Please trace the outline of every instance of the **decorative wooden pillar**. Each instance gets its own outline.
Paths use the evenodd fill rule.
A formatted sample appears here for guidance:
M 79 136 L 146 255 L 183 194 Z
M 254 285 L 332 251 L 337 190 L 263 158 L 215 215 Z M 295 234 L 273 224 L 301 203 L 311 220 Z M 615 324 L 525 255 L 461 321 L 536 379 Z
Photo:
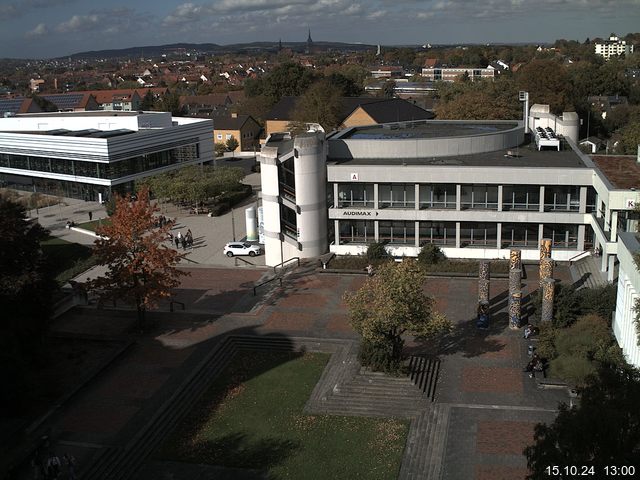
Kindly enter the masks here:
M 477 328 L 488 328 L 489 316 L 489 306 L 490 284 L 490 263 L 486 261 L 481 261 L 479 264 L 478 298 L 478 305 Z
M 521 298 L 522 296 L 521 291 L 517 291 L 510 294 L 509 301 L 509 327 L 512 329 L 516 329 L 520 328 L 521 310 Z
M 521 256 L 521 250 L 513 249 L 510 252 L 509 269 L 510 271 L 514 269 L 522 269 Z
M 554 266 L 552 258 L 544 258 L 540 260 L 540 286 L 542 286 L 545 280 L 553 278 L 553 270 Z
M 553 318 L 553 309 L 555 284 L 555 280 L 551 278 L 548 278 L 543 281 L 542 286 L 542 301 L 541 318 L 541 322 L 551 322 Z

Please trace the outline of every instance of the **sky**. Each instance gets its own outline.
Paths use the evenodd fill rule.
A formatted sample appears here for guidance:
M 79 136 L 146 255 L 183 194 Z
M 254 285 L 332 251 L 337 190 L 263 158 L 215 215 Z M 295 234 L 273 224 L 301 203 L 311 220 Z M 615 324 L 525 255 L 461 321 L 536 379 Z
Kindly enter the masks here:
M 228 44 L 258 41 L 305 41 L 309 27 L 314 41 L 335 41 L 386 45 L 480 43 L 549 43 L 561 38 L 580 41 L 596 37 L 607 38 L 612 31 L 620 35 L 640 31 L 640 0 L 310 0 L 220 0 L 214 1 L 132 0 L 0 0 L 0 58 L 54 58 L 91 50 L 112 49 L 183 42 Z

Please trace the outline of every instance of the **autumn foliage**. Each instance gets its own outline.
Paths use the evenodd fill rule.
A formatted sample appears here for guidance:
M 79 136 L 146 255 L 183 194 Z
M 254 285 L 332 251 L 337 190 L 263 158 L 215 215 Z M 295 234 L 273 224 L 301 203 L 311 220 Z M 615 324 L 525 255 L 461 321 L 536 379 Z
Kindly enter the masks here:
M 419 337 L 427 337 L 450 328 L 450 322 L 434 309 L 434 299 L 426 294 L 423 290 L 425 275 L 415 261 L 407 259 L 401 263 L 389 262 L 381 265 L 373 277 L 369 278 L 359 290 L 353 293 L 347 292 L 344 298 L 349 309 L 351 326 L 364 338 L 360 358 L 363 363 L 377 369 L 390 371 L 397 370 L 402 358 L 403 334 L 409 334 Z
M 179 285 L 179 277 L 186 274 L 175 266 L 184 256 L 165 244 L 172 223 L 157 227 L 154 215 L 159 209 L 150 203 L 148 189 L 144 188 L 138 192 L 137 199 L 133 200 L 129 195 L 122 197 L 117 196 L 115 212 L 111 217 L 111 224 L 100 227 L 96 232 L 103 237 L 96 240 L 94 249 L 100 265 L 108 266 L 105 275 L 90 282 L 88 287 L 99 294 L 102 299 L 123 301 L 137 307 L 139 323 L 143 326 L 146 310 L 155 306 L 158 300 L 169 297 L 172 289 Z

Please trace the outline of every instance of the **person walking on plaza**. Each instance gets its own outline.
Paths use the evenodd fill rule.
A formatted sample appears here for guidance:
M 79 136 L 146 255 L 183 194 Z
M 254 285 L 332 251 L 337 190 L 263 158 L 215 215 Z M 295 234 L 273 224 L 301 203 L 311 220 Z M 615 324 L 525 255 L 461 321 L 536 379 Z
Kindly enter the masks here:
M 178 249 L 180 245 L 180 232 L 178 232 L 178 233 L 174 238 L 176 249 Z
M 186 237 L 187 247 L 192 248 L 193 246 L 193 238 L 192 233 L 190 229 L 188 229 L 186 235 Z
M 89 220 L 90 221 L 92 221 L 93 213 L 94 212 L 90 211 L 88 212 Z
M 187 238 L 184 236 L 182 236 L 181 239 L 181 243 L 183 250 L 185 250 L 186 252 L 187 244 Z

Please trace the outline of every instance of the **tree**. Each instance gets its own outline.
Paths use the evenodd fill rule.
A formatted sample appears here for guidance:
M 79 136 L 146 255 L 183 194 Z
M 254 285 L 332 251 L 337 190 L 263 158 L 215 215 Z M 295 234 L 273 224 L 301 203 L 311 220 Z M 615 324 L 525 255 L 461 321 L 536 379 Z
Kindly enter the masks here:
M 153 92 L 149 89 L 148 89 L 140 105 L 140 110 L 147 111 L 149 111 L 154 110 L 156 102 L 154 96 Z
M 24 373 L 28 364 L 36 358 L 41 350 L 43 340 L 52 309 L 52 295 L 57 287 L 39 243 L 46 239 L 48 232 L 37 223 L 28 221 L 25 209 L 19 204 L 0 196 L 0 276 L 0 310 L 2 314 L 0 325 L 0 375 L 2 379 L 3 387 L 0 391 L 0 406 L 15 408 L 19 407 L 21 398 L 28 393 Z
M 221 142 L 217 142 L 215 145 L 214 149 L 216 154 L 216 156 L 223 156 L 224 154 L 227 150 L 225 143 Z
M 380 92 L 381 96 L 388 99 L 394 98 L 396 83 L 394 80 L 389 80 L 385 81 Z
M 342 89 L 331 84 L 329 80 L 323 79 L 312 85 L 298 100 L 294 114 L 294 120 L 301 123 L 307 122 L 318 123 L 328 132 L 336 129 L 339 125 L 341 120 L 343 107 L 341 98 L 342 94 Z
M 180 96 L 178 92 L 174 90 L 173 92 L 166 93 L 161 99 L 157 106 L 160 111 L 171 112 L 172 116 L 180 116 L 185 114 L 184 110 L 180 104 Z
M 290 62 L 286 62 L 277 66 L 270 72 L 262 78 L 250 80 L 245 83 L 245 92 L 249 97 L 253 97 L 261 95 L 272 98 L 275 103 L 283 96 L 299 96 L 308 88 L 315 78 L 314 72 L 304 67 L 298 63 Z
M 534 436 L 535 443 L 524 450 L 530 472 L 527 480 L 549 479 L 547 468 L 554 465 L 563 466 L 593 466 L 596 472 L 594 478 L 601 478 L 606 465 L 627 466 L 640 466 L 640 410 L 637 406 L 640 402 L 640 375 L 637 369 L 605 367 L 600 370 L 597 376 L 592 376 L 586 386 L 579 391 L 581 397 L 579 405 L 571 407 L 561 404 L 556 418 L 552 424 L 536 424 Z
M 238 140 L 233 136 L 231 136 L 226 142 L 226 146 L 227 150 L 232 152 L 236 150 L 238 148 L 239 144 Z
M 369 278 L 359 290 L 353 293 L 348 292 L 343 296 L 349 309 L 351 326 L 363 337 L 363 347 L 361 351 L 361 360 L 365 365 L 369 365 L 376 369 L 391 371 L 397 370 L 401 364 L 404 341 L 402 336 L 406 333 L 419 337 L 426 337 L 450 328 L 450 324 L 443 315 L 435 311 L 433 298 L 426 295 L 423 290 L 425 275 L 414 261 L 408 259 L 400 263 L 389 262 L 379 266 L 375 275 Z
M 102 236 L 96 240 L 94 249 L 98 264 L 108 268 L 104 276 L 88 282 L 87 288 L 97 292 L 101 299 L 112 300 L 122 300 L 136 306 L 139 326 L 144 329 L 146 310 L 156 305 L 157 300 L 171 296 L 171 289 L 179 285 L 179 277 L 187 274 L 174 266 L 184 257 L 175 250 L 164 245 L 171 223 L 157 228 L 154 215 L 159 209 L 150 203 L 147 187 L 138 191 L 137 200 L 132 200 L 130 194 L 124 197 L 116 196 L 116 209 L 109 225 L 104 225 L 96 231 Z
M 552 112 L 558 114 L 562 113 L 567 108 L 572 106 L 568 105 L 567 93 L 569 86 L 568 78 L 566 70 L 560 62 L 552 59 L 534 59 L 523 67 L 517 72 L 517 84 L 519 89 L 528 91 L 530 93 L 531 103 L 548 104 Z
M 419 264 L 424 266 L 437 263 L 441 260 L 447 259 L 439 246 L 432 244 L 428 243 L 422 247 L 417 257 L 417 260 Z

